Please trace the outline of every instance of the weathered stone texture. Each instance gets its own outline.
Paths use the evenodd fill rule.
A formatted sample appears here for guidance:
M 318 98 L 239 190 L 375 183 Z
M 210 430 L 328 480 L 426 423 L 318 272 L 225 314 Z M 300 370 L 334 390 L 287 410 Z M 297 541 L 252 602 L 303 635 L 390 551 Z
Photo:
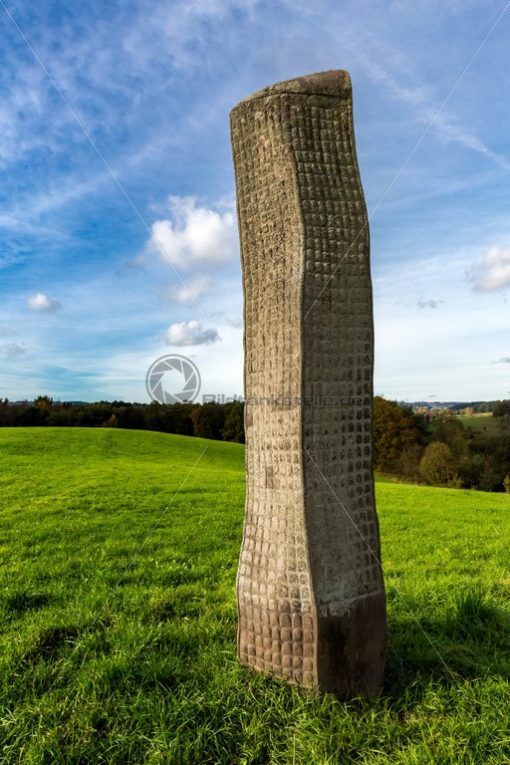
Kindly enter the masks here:
M 245 301 L 245 366 L 247 491 L 244 535 L 237 581 L 239 623 L 238 652 L 242 662 L 304 685 L 347 695 L 377 691 L 382 681 L 386 635 L 385 606 L 372 471 L 373 322 L 367 215 L 355 153 L 350 79 L 346 72 L 334 71 L 274 85 L 242 101 L 231 113 Z

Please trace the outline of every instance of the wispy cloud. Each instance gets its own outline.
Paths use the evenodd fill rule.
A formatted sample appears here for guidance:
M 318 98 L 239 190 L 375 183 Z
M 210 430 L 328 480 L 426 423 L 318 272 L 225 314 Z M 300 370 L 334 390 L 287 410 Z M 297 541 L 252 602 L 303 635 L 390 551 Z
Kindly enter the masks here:
M 431 126 L 437 130 L 446 140 L 459 144 L 481 155 L 500 166 L 506 170 L 510 170 L 510 161 L 506 156 L 491 149 L 477 136 L 473 134 L 444 115 L 429 111 L 427 117 L 431 122 Z
M 6 359 L 13 359 L 17 358 L 25 353 L 27 349 L 24 345 L 19 344 L 15 343 L 9 343 L 0 346 L 0 350 Z
M 391 98 L 407 105 L 413 109 L 415 118 L 437 133 L 446 141 L 455 143 L 481 155 L 505 169 L 510 171 L 510 158 L 492 149 L 465 124 L 460 124 L 458 119 L 441 108 L 444 97 L 435 98 L 430 86 L 417 82 L 411 85 L 405 84 L 391 70 L 402 73 L 403 57 L 402 51 L 396 51 L 382 39 L 377 39 L 368 30 L 352 29 L 347 39 L 353 55 L 371 81 L 385 87 Z M 363 46 L 358 43 L 363 37 L 371 44 Z M 363 50 L 368 47 L 372 50 L 372 56 L 368 56 Z M 406 62 L 406 70 L 410 69 L 409 62 Z M 381 65 L 381 61 L 387 62 L 386 66 Z M 375 49 L 380 55 L 373 55 Z
M 203 62 L 210 36 L 226 26 L 227 21 L 232 14 L 251 14 L 262 0 L 177 0 L 171 4 L 164 2 L 157 3 L 149 10 L 145 4 L 140 6 L 139 14 L 140 18 L 124 36 L 123 46 L 133 60 L 146 69 L 159 65 L 162 48 L 165 49 L 174 66 L 179 70 L 193 69 Z M 148 44 L 148 40 L 152 40 L 152 45 Z
M 432 299 L 426 300 L 420 298 L 417 302 L 417 306 L 421 309 L 427 309 L 425 308 L 433 309 L 437 309 L 445 301 Z
M 225 320 L 227 324 L 231 327 L 235 329 L 241 329 L 243 326 L 243 318 L 239 316 L 235 317 L 233 317 L 225 316 Z
M 186 284 L 171 285 L 158 289 L 158 294 L 162 303 L 177 303 L 185 305 L 196 304 L 199 299 L 215 290 L 215 283 L 212 278 L 205 276 L 199 275 L 191 279 L 187 280 Z

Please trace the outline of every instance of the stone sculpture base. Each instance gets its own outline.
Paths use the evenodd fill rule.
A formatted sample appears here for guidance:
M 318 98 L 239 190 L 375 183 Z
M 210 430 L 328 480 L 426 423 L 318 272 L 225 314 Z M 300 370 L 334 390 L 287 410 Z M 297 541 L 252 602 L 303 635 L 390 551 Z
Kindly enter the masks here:
M 386 637 L 385 601 L 372 471 L 373 327 L 367 215 L 355 153 L 350 78 L 346 72 L 330 71 L 274 85 L 242 101 L 231 113 L 245 303 L 245 366 L 247 494 L 244 533 L 237 582 L 239 624 L 237 653 L 244 664 L 300 684 L 345 696 L 375 693 L 382 685 Z

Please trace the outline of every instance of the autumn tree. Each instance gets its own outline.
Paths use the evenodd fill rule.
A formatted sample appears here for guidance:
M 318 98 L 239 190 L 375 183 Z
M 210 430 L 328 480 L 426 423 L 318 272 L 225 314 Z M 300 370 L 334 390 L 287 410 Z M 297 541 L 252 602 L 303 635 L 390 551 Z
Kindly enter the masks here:
M 456 475 L 455 470 L 455 458 L 450 448 L 447 444 L 437 441 L 435 441 L 427 446 L 420 463 L 420 473 L 427 483 L 434 485 L 447 485 L 452 478 Z
M 405 453 L 408 459 L 404 459 L 409 466 L 417 461 L 417 451 L 421 452 L 427 442 L 427 427 L 424 418 L 414 413 L 411 407 L 377 396 L 374 400 L 374 436 L 375 468 L 384 472 L 399 472 L 399 467 Z
M 43 410 L 50 410 L 53 404 L 53 399 L 46 395 L 41 395 L 34 399 L 33 405 L 37 408 Z

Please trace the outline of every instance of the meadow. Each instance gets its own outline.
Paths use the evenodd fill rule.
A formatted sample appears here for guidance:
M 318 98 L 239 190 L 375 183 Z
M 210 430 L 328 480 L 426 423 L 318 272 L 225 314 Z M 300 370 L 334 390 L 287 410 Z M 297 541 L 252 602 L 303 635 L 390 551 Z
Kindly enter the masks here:
M 385 687 L 377 699 L 345 702 L 304 692 L 238 666 L 235 655 L 236 617 L 234 584 L 242 526 L 244 491 L 244 450 L 240 445 L 158 433 L 111 429 L 49 428 L 1 428 L 0 433 L 0 548 L 1 699 L 0 762 L 61 765 L 188 763 L 323 765 L 337 763 L 381 765 L 469 764 L 500 765 L 510 761 L 510 496 L 378 482 L 377 493 L 388 601 L 390 640 Z
M 456 419 L 462 423 L 465 427 L 470 428 L 476 431 L 484 431 L 490 434 L 495 434 L 501 429 L 501 418 L 492 416 L 492 413 L 478 413 L 480 414 L 466 415 L 456 415 Z

